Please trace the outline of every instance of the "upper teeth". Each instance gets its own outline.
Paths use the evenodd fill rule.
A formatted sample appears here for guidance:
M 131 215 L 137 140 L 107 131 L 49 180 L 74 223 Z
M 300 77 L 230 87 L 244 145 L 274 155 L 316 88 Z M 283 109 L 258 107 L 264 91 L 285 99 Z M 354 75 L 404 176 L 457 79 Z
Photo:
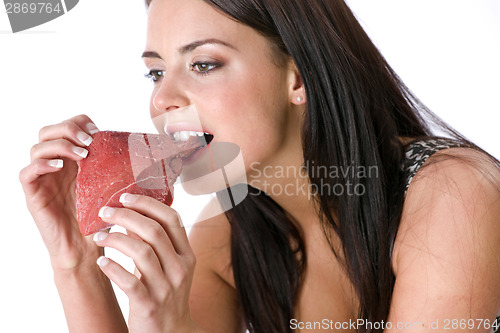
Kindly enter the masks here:
M 186 131 L 178 131 L 180 132 L 175 132 L 173 133 L 173 137 L 175 141 L 179 141 L 183 142 L 188 140 L 190 136 L 204 136 L 204 132 Z

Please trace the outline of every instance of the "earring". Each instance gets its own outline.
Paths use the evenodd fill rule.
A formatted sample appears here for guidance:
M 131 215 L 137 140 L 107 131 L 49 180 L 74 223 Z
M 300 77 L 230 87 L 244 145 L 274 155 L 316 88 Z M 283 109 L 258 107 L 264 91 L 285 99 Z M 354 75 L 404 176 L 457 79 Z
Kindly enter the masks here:
M 298 102 L 302 102 L 303 98 L 302 96 L 298 96 L 297 99 Z

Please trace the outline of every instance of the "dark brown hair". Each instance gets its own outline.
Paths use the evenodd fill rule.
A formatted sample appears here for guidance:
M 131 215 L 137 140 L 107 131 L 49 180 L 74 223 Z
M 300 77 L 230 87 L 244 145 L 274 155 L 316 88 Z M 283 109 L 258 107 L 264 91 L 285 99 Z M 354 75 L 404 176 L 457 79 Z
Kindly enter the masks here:
M 310 183 L 319 187 L 327 183 L 332 188 L 337 184 L 362 184 L 365 191 L 364 195 L 334 195 L 318 192 L 315 199 L 325 235 L 329 241 L 333 232 L 338 235 L 342 245 L 342 253 L 334 253 L 344 266 L 359 299 L 358 317 L 373 322 L 380 322 L 387 319 L 395 280 L 391 263 L 392 246 L 399 226 L 404 199 L 405 176 L 401 168 L 405 150 L 397 137 L 425 138 L 434 136 L 428 124 L 437 125 L 445 134 L 465 144 L 480 150 L 427 109 L 400 80 L 368 37 L 343 0 L 203 0 L 229 17 L 253 28 L 267 38 L 285 55 L 293 59 L 302 77 L 307 93 L 307 110 L 302 131 L 304 160 L 306 165 L 348 167 L 373 166 L 378 168 L 378 177 L 359 178 L 351 174 L 328 178 L 309 172 Z M 306 263 L 306 254 L 298 224 L 266 194 L 249 186 L 250 194 L 241 204 L 225 213 L 231 224 L 231 240 L 232 264 L 238 297 L 250 332 L 291 332 L 290 321 L 293 317 L 294 305 Z M 377 332 L 375 329 L 360 329 L 360 332 Z

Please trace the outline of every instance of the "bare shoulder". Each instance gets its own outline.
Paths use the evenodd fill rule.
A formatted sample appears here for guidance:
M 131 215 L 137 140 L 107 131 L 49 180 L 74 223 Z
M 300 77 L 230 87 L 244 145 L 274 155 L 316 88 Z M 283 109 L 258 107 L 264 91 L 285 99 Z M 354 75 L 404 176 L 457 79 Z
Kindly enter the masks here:
M 196 263 L 190 295 L 190 309 L 192 317 L 198 325 L 210 331 L 219 332 L 242 332 L 246 330 L 239 304 L 232 275 L 230 248 L 230 224 L 223 213 L 204 220 L 193 225 L 189 234 L 190 243 L 196 257 Z M 205 214 L 215 202 L 210 202 L 201 214 Z
M 423 223 L 429 219 L 422 219 L 422 214 L 429 216 L 437 214 L 444 218 L 432 224 L 445 224 L 446 218 L 442 215 L 454 216 L 461 212 L 467 212 L 468 216 L 462 216 L 461 221 L 471 220 L 472 214 L 476 215 L 481 208 L 483 213 L 498 213 L 500 196 L 500 169 L 487 156 L 476 150 L 469 148 L 451 148 L 439 151 L 429 157 L 413 178 L 406 195 L 400 227 L 400 231 L 417 223 Z M 489 227 L 498 227 L 497 223 Z
M 410 319 L 427 315 L 431 318 L 474 318 L 493 319 L 500 309 L 500 226 L 500 170 L 486 155 L 469 148 L 450 148 L 438 152 L 429 157 L 413 179 L 407 192 L 401 220 L 393 252 L 393 265 L 396 278 L 390 317 L 398 319 Z
M 488 157 L 477 151 L 469 148 L 452 148 L 437 152 L 428 159 L 415 175 L 408 189 L 403 209 L 401 221 L 394 249 L 393 257 L 397 268 L 401 247 L 418 233 L 432 230 L 436 232 L 440 231 L 439 238 L 451 234 L 457 237 L 467 236 L 486 237 L 479 239 L 484 243 L 500 237 L 500 170 L 490 161 Z M 496 242 L 496 247 L 500 247 L 500 242 Z M 427 234 L 425 240 L 431 235 Z

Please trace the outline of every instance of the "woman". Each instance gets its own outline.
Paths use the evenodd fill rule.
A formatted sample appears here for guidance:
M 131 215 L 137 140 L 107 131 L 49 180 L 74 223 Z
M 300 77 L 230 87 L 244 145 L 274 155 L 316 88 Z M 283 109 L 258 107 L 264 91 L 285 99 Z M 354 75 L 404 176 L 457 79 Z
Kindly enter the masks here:
M 130 235 L 98 232 L 92 240 L 79 235 L 74 216 L 74 183 L 77 161 L 86 157 L 86 147 L 97 128 L 86 115 L 41 129 L 39 142 L 32 150 L 32 163 L 20 173 L 28 205 L 51 256 L 55 278 L 71 332 L 118 332 L 127 330 L 108 279 L 114 281 L 130 298 L 129 331 L 134 332 L 270 332 L 313 331 L 378 332 L 396 330 L 427 332 L 441 330 L 489 332 L 500 307 L 500 245 L 499 162 L 435 118 L 403 85 L 368 38 L 343 1 L 189 0 L 148 0 L 149 11 L 147 45 L 143 56 L 154 86 L 150 107 L 152 118 L 189 105 L 196 105 L 204 130 L 214 136 L 213 141 L 237 143 L 243 154 L 250 193 L 243 203 L 225 213 L 194 226 L 188 240 L 174 210 L 148 197 L 126 195 L 121 198 L 125 208 L 100 210 L 102 220 L 125 227 Z M 133 258 L 138 270 L 134 276 L 103 255 L 102 247 L 112 247 Z M 424 122 L 422 114 L 428 115 L 454 139 L 433 139 L 429 124 Z M 278 170 L 305 170 L 307 178 Z M 417 323 L 401 327 L 397 324 Z

